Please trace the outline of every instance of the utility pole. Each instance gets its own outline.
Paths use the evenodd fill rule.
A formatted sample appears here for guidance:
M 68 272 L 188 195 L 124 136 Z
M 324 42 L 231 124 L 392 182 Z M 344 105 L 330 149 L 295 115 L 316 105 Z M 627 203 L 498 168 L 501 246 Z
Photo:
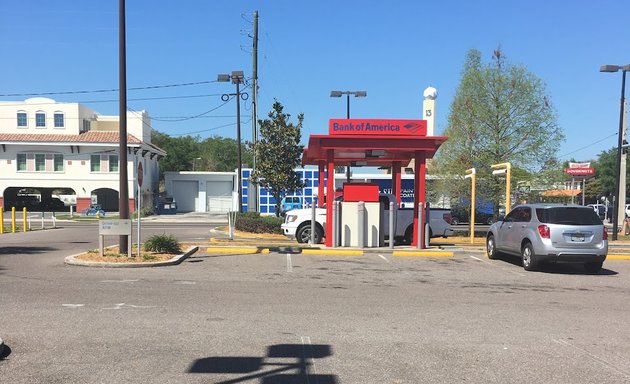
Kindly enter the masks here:
M 253 170 L 256 170 L 256 145 L 258 140 L 257 127 L 257 92 L 258 88 L 257 81 L 258 77 L 257 72 L 258 50 L 258 11 L 254 11 L 253 18 L 253 48 L 252 55 L 253 59 L 252 80 L 252 141 L 254 146 L 253 159 Z M 253 200 L 253 212 L 259 212 L 259 206 L 258 187 L 257 183 L 251 183 L 252 187 L 249 193 L 251 203 Z
M 119 168 L 119 215 L 120 219 L 129 219 L 129 205 L 127 159 L 127 117 L 126 70 L 126 41 L 125 0 L 119 0 Z M 129 239 L 127 235 L 119 235 L 119 250 L 121 254 L 127 252 Z M 129 254 L 127 256 L 131 257 L 133 255 Z

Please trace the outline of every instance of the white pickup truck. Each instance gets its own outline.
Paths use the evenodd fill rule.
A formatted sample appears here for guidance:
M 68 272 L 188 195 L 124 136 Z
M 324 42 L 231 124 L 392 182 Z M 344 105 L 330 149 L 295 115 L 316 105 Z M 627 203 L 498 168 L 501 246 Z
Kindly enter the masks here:
M 311 235 L 311 228 L 312 208 L 296 209 L 286 212 L 285 220 L 281 227 L 284 235 L 290 238 L 295 238 L 298 243 L 306 243 L 310 241 Z M 412 243 L 413 231 L 413 208 L 399 208 L 394 203 L 394 209 L 396 210 L 395 235 L 396 240 L 408 244 Z M 450 222 L 450 209 L 430 208 L 429 237 L 447 237 L 453 234 Z M 326 208 L 316 208 L 316 216 L 315 243 L 320 243 L 325 236 L 326 220 Z M 379 199 L 384 209 L 384 216 L 381 221 L 381 227 L 384 232 L 385 238 L 389 238 L 389 202 L 394 199 L 394 195 L 384 194 L 380 194 Z

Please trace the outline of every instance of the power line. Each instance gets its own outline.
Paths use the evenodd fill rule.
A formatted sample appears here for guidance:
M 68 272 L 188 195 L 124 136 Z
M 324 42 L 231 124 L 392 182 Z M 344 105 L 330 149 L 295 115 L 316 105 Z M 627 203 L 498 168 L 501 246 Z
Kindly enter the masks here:
M 197 98 L 212 97 L 221 96 L 222 92 L 217 94 L 186 95 L 178 96 L 166 96 L 156 97 L 134 98 L 128 98 L 128 101 L 142 101 L 161 100 L 176 99 Z M 53 105 L 63 103 L 69 103 L 90 104 L 103 103 L 118 102 L 120 99 L 103 99 L 99 100 L 80 100 L 72 102 L 55 101 L 53 102 L 45 102 L 29 103 L 28 106 L 37 105 Z M 4 107 L 7 106 L 21 106 L 25 105 L 24 102 L 10 103 L 5 103 L 0 101 L 0 106 Z
M 579 148 L 575 150 L 562 155 L 557 158 L 561 158 L 560 159 L 572 154 L 588 148 L 592 146 L 593 144 L 597 144 L 610 138 L 618 135 L 618 133 L 614 133 L 597 141 L 591 143 L 583 147 Z
M 71 91 L 42 92 L 38 93 L 20 93 L 4 94 L 0 94 L 0 97 L 13 97 L 36 96 L 64 95 L 71 94 L 79 94 L 100 93 L 117 92 L 120 90 L 117 88 L 115 89 L 87 90 Z M 172 84 L 162 85 L 158 85 L 139 87 L 133 87 L 126 89 L 130 91 L 151 89 L 170 88 L 176 87 L 197 85 L 214 83 L 219 82 L 215 80 L 213 81 L 203 81 L 183 83 Z

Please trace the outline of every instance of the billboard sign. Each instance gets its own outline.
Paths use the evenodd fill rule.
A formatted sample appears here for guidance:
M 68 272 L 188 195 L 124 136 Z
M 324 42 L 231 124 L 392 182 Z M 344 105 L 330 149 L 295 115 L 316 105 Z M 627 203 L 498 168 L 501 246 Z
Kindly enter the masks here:
M 367 136 L 426 136 L 427 132 L 427 120 L 373 119 L 329 119 L 329 135 L 344 135 Z
M 565 168 L 565 173 L 569 175 L 576 176 L 589 176 L 594 174 L 594 168 L 590 167 L 586 168 Z

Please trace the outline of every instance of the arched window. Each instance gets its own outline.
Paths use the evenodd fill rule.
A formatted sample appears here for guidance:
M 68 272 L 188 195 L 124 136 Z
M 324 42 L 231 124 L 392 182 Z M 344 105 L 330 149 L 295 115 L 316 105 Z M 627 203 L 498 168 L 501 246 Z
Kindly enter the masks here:
M 54 128 L 64 128 L 65 126 L 65 122 L 64 113 L 60 111 L 55 111 L 54 114 Z
M 28 126 L 28 115 L 26 111 L 18 111 L 17 114 L 17 127 L 20 128 L 27 128 Z
M 37 111 L 35 115 L 36 128 L 45 128 L 46 126 L 46 116 L 45 112 L 41 111 Z

